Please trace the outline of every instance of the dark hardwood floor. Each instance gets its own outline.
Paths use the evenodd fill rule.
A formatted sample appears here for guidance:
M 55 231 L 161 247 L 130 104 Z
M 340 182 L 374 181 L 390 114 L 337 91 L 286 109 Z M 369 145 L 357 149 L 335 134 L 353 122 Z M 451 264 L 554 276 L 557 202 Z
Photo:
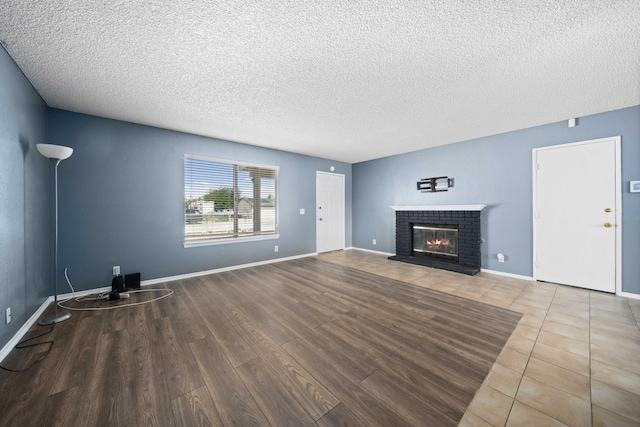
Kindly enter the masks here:
M 71 319 L 56 325 L 51 333 L 38 340 L 54 340 L 50 353 L 31 368 L 18 374 L 0 370 L 0 426 L 102 425 L 132 426 L 251 425 L 292 426 L 456 426 L 521 316 L 517 313 L 312 258 L 306 258 L 167 283 L 174 295 L 149 304 L 115 310 L 74 312 Z M 38 348 L 14 350 L 1 365 L 18 369 L 27 366 L 46 352 L 47 344 Z M 34 326 L 29 335 L 45 331 L 47 327 Z M 140 300 L 151 295 L 136 294 L 130 300 Z

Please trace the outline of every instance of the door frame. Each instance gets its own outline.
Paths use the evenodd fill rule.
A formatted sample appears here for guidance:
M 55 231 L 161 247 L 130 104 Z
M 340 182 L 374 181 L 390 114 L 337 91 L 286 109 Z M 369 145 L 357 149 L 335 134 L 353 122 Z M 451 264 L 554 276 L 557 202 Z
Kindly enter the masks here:
M 536 218 L 537 208 L 537 152 L 547 150 L 577 146 L 610 141 L 614 142 L 615 160 L 615 239 L 615 294 L 621 294 L 622 265 L 621 261 L 622 255 L 622 192 L 621 169 L 621 136 L 613 136 L 609 137 L 596 139 L 536 148 L 532 149 L 532 153 L 533 203 L 532 219 L 533 225 L 533 279 L 537 281 L 537 268 L 536 264 L 537 244 L 537 222 Z
M 346 206 L 346 201 L 344 198 L 346 197 L 345 180 L 345 176 L 346 175 L 342 174 L 320 171 L 316 171 L 316 203 L 315 207 L 316 241 L 316 254 L 319 254 L 319 208 L 318 210 L 319 202 L 319 175 L 329 175 L 333 176 L 340 177 L 342 182 L 342 195 L 343 199 L 341 217 L 342 232 L 341 234 L 342 250 L 344 250 L 346 240 L 345 236 L 346 228 L 345 216 Z

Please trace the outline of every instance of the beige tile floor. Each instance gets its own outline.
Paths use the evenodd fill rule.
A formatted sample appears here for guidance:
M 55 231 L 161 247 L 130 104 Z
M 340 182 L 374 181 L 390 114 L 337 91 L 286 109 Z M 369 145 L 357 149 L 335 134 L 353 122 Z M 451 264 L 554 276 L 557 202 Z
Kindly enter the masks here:
M 640 301 L 595 291 L 482 273 L 473 277 L 389 260 L 383 255 L 356 250 L 346 250 L 319 255 L 320 259 L 345 265 L 406 282 L 521 312 L 523 316 L 467 410 L 459 425 L 466 426 L 640 426 Z

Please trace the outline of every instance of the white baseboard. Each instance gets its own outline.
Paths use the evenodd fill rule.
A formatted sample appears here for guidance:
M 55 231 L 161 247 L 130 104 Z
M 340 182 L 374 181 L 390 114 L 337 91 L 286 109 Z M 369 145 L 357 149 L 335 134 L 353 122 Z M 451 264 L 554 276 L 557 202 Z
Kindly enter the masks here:
M 533 277 L 518 275 L 485 269 L 481 269 L 482 272 L 498 275 L 525 280 L 532 281 L 536 281 Z M 640 294 L 637 294 L 626 292 L 621 291 L 614 294 L 619 296 L 634 299 L 640 299 Z M 562 286 L 564 285 L 559 285 Z
M 530 281 L 534 281 L 534 277 L 520 275 L 509 273 L 498 271 L 491 270 L 487 269 L 481 269 L 481 272 L 485 272 L 485 273 L 498 275 L 506 277 L 524 280 Z
M 164 277 L 146 280 L 141 281 L 141 286 L 146 286 L 185 279 L 234 270 L 262 265 L 318 255 L 315 253 L 308 253 L 310 254 L 305 254 L 262 261 L 225 267 L 173 276 Z M 111 291 L 111 286 L 96 288 L 87 290 L 77 291 L 74 293 L 59 294 L 57 299 L 62 300 L 74 297 L 80 297 L 98 293 L 107 292 Z M 49 298 L 53 301 L 53 296 Z
M 363 248 L 355 247 L 350 247 L 345 249 L 351 250 L 355 250 L 367 252 L 381 255 L 388 256 L 393 256 L 397 254 L 393 253 L 390 253 L 372 250 Z
M 77 298 L 82 297 L 93 294 L 105 292 L 110 292 L 112 289 L 110 285 L 106 287 L 96 288 L 87 290 L 77 291 L 74 293 L 58 294 L 58 301 L 69 299 L 74 297 Z M 50 297 L 52 301 L 54 297 Z
M 212 274 L 228 271 L 263 265 L 307 257 L 318 255 L 316 251 L 315 253 L 311 253 L 287 257 L 273 259 L 251 263 L 244 264 L 197 272 L 161 278 L 142 281 L 141 286 L 156 284 L 172 281 L 181 280 L 196 277 Z
M 640 295 L 632 293 L 622 291 L 616 294 L 619 296 L 634 299 L 640 299 Z
M 0 351 L 0 361 L 1 363 L 4 359 L 14 348 L 20 341 L 32 326 L 40 317 L 44 312 L 49 305 L 53 301 L 54 297 L 48 297 L 42 304 L 33 314 L 22 326 Z

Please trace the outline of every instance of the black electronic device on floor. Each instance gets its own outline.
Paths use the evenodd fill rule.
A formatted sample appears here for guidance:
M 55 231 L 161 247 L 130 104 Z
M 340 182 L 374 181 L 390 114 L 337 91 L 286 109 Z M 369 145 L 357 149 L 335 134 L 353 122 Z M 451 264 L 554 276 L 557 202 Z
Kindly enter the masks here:
M 124 292 L 125 289 L 124 278 L 122 275 L 116 275 L 112 280 L 112 292 L 116 292 L 119 293 Z
M 124 276 L 120 275 L 115 276 L 112 280 L 112 290 L 109 294 L 109 300 L 117 300 L 130 297 L 127 291 L 140 289 L 141 285 L 141 273 L 132 273 Z
M 139 273 L 131 273 L 133 274 L 128 274 L 124 276 L 124 287 L 129 290 L 131 290 L 140 289 L 141 285 L 140 286 L 141 280 L 141 274 Z

